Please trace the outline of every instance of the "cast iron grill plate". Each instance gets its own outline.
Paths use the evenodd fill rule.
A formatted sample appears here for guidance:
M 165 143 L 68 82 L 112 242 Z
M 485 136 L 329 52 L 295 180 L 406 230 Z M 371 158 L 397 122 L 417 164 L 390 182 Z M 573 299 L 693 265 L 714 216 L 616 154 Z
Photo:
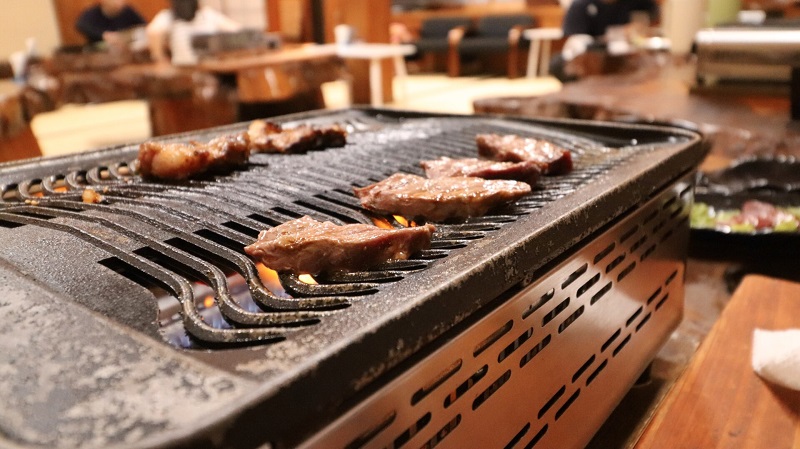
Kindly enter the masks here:
M 41 386 L 53 380 L 45 372 L 59 372 L 63 379 L 40 396 L 10 395 L 13 410 L 0 412 L 0 436 L 24 444 L 100 447 L 144 441 L 166 446 L 211 439 L 218 427 L 232 441 L 248 446 L 233 436 L 245 424 L 251 437 L 262 442 L 295 438 L 302 423 L 325 416 L 460 322 L 474 316 L 497 297 L 696 166 L 702 155 L 695 133 L 649 126 L 457 116 L 436 116 L 381 110 L 346 110 L 283 117 L 285 123 L 340 123 L 350 130 L 347 146 L 301 155 L 254 155 L 248 168 L 228 175 L 174 184 L 147 182 L 130 170 L 139 146 L 123 146 L 72 157 L 18 162 L 0 166 L 0 244 L 6 303 L 0 304 L 0 318 L 9 324 L 0 334 L 19 344 L 9 349 L 14 375 L 0 379 L 0 393 L 11 393 L 28 377 Z M 360 208 L 351 188 L 375 182 L 397 172 L 421 174 L 419 160 L 441 157 L 475 157 L 474 135 L 487 132 L 508 133 L 549 139 L 572 150 L 577 167 L 570 175 L 545 178 L 532 195 L 484 217 L 438 225 L 432 248 L 407 261 L 389 263 L 370 271 L 318 278 L 312 286 L 293 276 L 280 276 L 286 295 L 263 286 L 257 268 L 241 250 L 263 229 L 305 215 L 338 223 L 371 223 L 373 217 Z M 159 389 L 138 392 L 140 400 L 117 398 L 136 386 L 115 378 L 103 380 L 104 369 L 130 370 L 132 364 L 139 375 L 166 385 L 192 385 L 162 397 Z M 200 140 L 245 129 L 242 124 L 164 139 L 177 141 Z M 89 185 L 106 199 L 102 204 L 83 204 L 79 195 Z M 280 419 L 282 426 L 251 429 L 255 417 Z M 21 417 L 43 415 L 48 426 L 15 425 Z M 91 431 L 79 424 L 97 420 L 116 423 Z M 139 351 L 119 351 L 120 340 L 133 340 Z M 110 393 L 125 404 L 111 412 L 106 405 Z M 87 355 L 89 341 L 104 357 Z M 66 346 L 54 354 L 51 338 Z M 90 385 L 77 389 L 70 381 Z

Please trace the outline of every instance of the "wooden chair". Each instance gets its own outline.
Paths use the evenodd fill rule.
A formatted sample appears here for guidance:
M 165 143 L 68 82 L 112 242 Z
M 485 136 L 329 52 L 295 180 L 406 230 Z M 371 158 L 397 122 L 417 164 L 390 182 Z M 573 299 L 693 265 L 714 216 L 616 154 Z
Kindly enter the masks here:
M 433 17 L 422 22 L 420 30 L 420 38 L 413 44 L 416 46 L 418 54 L 422 55 L 426 68 L 431 69 L 434 65 L 436 55 L 447 55 L 448 59 L 447 64 L 449 76 L 457 76 L 457 74 L 450 73 L 452 68 L 458 68 L 458 60 L 452 61 L 453 50 L 451 48 L 454 43 L 458 42 L 461 38 L 471 26 L 471 20 L 467 17 Z
M 451 53 L 448 59 L 453 62 L 449 72 L 450 76 L 458 76 L 460 72 L 460 59 L 464 56 L 471 56 L 502 53 L 506 54 L 508 59 L 507 74 L 509 78 L 515 78 L 519 76 L 519 69 L 520 47 L 526 45 L 527 41 L 522 38 L 522 33 L 525 29 L 532 28 L 536 25 L 534 18 L 526 14 L 515 14 L 513 15 L 501 15 L 485 16 L 478 19 L 474 33 L 464 33 L 451 43 Z

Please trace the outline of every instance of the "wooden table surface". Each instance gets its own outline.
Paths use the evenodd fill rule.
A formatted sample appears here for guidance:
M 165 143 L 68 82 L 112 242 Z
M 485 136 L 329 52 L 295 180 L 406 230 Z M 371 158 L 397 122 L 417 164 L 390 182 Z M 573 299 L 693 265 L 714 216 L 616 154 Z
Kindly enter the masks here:
M 756 375 L 751 366 L 752 341 L 754 329 L 781 330 L 800 327 L 800 283 L 759 276 L 746 276 L 734 293 L 733 297 L 687 369 L 659 407 L 637 444 L 636 449 L 670 449 L 677 448 L 800 449 L 800 391 L 794 391 L 766 382 Z
M 474 102 L 475 112 L 509 114 L 513 115 L 655 122 L 665 122 L 677 125 L 696 127 L 708 137 L 712 145 L 708 168 L 718 168 L 737 158 L 753 155 L 789 155 L 800 156 L 800 124 L 790 121 L 788 89 L 745 86 L 701 90 L 694 87 L 695 61 L 669 57 L 665 54 L 649 54 L 637 58 L 638 69 L 628 73 L 588 77 L 577 82 L 566 83 L 559 92 L 533 97 L 486 98 Z

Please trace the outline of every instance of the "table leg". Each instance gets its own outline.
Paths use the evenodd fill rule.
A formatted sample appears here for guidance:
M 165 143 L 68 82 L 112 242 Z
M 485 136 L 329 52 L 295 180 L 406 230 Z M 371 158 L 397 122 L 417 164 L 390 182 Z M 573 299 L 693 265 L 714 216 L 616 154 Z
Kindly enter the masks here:
M 381 106 L 383 103 L 383 89 L 382 82 L 383 84 L 381 62 L 379 58 L 370 58 L 369 72 L 370 86 L 371 106 Z
M 552 40 L 548 39 L 541 44 L 543 45 L 540 63 L 541 64 L 540 73 L 541 76 L 547 76 L 549 73 L 549 69 L 551 49 Z
M 540 39 L 532 39 L 530 44 L 526 77 L 530 78 L 534 78 L 537 76 L 541 41 Z
M 407 70 L 404 58 L 402 55 L 397 55 L 393 57 L 395 72 L 395 76 L 400 86 L 399 90 L 403 91 L 402 92 L 402 97 L 404 100 L 407 96 Z

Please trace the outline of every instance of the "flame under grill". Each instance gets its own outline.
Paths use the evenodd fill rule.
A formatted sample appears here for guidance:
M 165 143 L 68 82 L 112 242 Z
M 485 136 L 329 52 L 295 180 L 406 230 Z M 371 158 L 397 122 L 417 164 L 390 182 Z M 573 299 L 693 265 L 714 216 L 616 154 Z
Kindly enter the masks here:
M 48 298 L 44 323 L 62 331 L 63 314 L 81 316 L 60 339 L 77 342 L 65 350 L 86 362 L 66 378 L 99 380 L 99 366 L 127 367 L 151 354 L 167 354 L 164 361 L 149 361 L 144 371 L 170 385 L 200 379 L 200 385 L 171 396 L 197 412 L 207 410 L 208 427 L 254 425 L 254 411 L 285 420 L 283 428 L 256 431 L 264 441 L 291 441 L 304 419 L 324 417 L 447 331 L 491 305 L 496 298 L 695 167 L 702 155 L 695 134 L 647 126 L 528 121 L 480 117 L 429 116 L 391 111 L 353 110 L 285 117 L 286 122 L 346 124 L 351 134 L 345 147 L 299 155 L 253 155 L 247 169 L 225 176 L 174 184 L 148 182 L 135 176 L 130 166 L 138 147 L 127 146 L 66 158 L 0 166 L 0 249 L 0 268 L 12 306 L 0 307 L 0 317 L 23 329 L 37 327 L 29 312 L 13 311 L 36 298 Z M 438 225 L 430 249 L 409 260 L 388 263 L 369 271 L 316 276 L 311 284 L 293 275 L 280 275 L 280 286 L 264 281 L 264 271 L 245 255 L 242 248 L 254 241 L 259 231 L 305 215 L 337 223 L 373 223 L 375 217 L 362 210 L 351 190 L 399 172 L 421 174 L 421 159 L 476 157 L 474 135 L 493 132 L 545 138 L 571 149 L 577 166 L 570 175 L 544 178 L 532 195 L 483 217 Z M 68 434 L 88 448 L 135 440 L 140 425 L 108 427 L 104 432 L 88 433 L 70 417 L 49 415 L 54 430 L 5 431 L 13 417 L 0 411 L 0 440 L 47 445 Z M 165 399 L 154 399 L 156 391 L 142 395 L 149 399 L 114 414 L 114 422 L 147 423 L 159 445 L 180 445 L 179 430 L 197 434 L 197 427 L 177 419 L 181 406 L 157 408 Z M 95 344 L 108 349 L 110 360 L 90 359 L 79 343 L 90 337 L 97 313 L 116 337 Z M 67 401 L 61 411 L 103 400 L 97 385 Z M 22 416 L 39 412 L 47 401 L 40 398 L 12 399 Z M 238 125 L 169 139 L 201 140 L 243 128 Z M 45 355 L 42 363 L 66 373 L 74 368 L 56 355 Z M 105 199 L 101 204 L 82 203 L 80 194 L 89 186 Z M 131 339 L 142 352 L 113 351 L 118 339 Z M 48 342 L 29 342 L 30 357 L 40 357 Z M 108 411 L 85 411 L 79 420 L 91 420 Z M 42 373 L 23 363 L 38 382 L 48 381 Z M 0 392 L 17 387 L 14 380 L 0 383 Z M 394 226 L 403 226 L 398 218 L 381 217 Z M 146 419 L 143 409 L 161 410 Z M 232 448 L 242 441 L 229 435 Z

